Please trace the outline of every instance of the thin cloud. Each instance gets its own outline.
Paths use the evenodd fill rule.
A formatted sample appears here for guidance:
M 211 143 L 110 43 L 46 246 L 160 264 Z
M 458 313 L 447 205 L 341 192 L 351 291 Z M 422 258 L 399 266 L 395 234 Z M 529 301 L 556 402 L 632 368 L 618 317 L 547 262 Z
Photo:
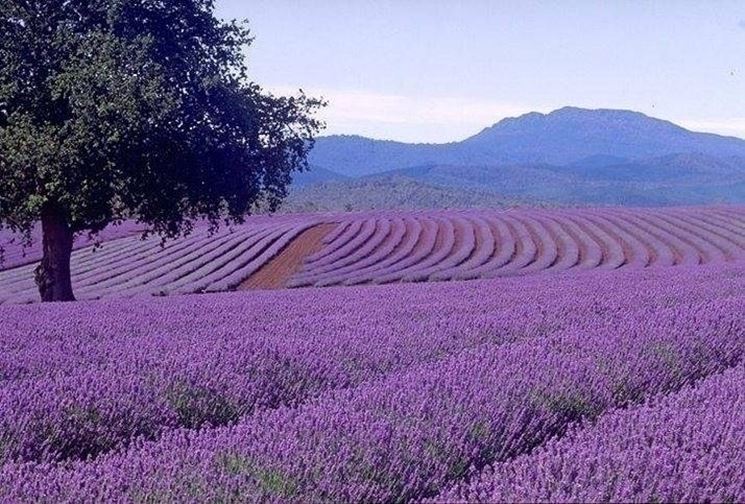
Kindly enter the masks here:
M 463 139 L 473 134 L 505 117 L 515 116 L 535 110 L 530 107 L 495 101 L 455 96 L 407 96 L 363 90 L 326 89 L 304 89 L 308 95 L 323 96 L 330 103 L 321 114 L 327 125 L 327 134 L 362 134 L 378 138 L 424 142 L 445 142 Z M 278 86 L 268 88 L 278 94 L 292 94 L 298 90 L 290 86 Z

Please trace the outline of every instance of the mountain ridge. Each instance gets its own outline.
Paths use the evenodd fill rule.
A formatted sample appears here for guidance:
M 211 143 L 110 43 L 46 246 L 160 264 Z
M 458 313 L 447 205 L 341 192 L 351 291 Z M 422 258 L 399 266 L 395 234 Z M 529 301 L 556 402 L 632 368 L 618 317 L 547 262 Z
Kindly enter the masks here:
M 319 138 L 310 154 L 310 163 L 351 178 L 398 169 L 429 164 L 445 164 L 462 166 L 519 163 L 545 163 L 563 165 L 572 163 L 594 156 L 611 156 L 634 160 L 671 154 L 696 153 L 718 156 L 745 156 L 745 140 L 734 137 L 692 131 L 666 120 L 651 117 L 639 112 L 620 109 L 587 109 L 576 107 L 564 107 L 548 113 L 531 112 L 517 117 L 505 118 L 462 141 L 443 143 L 408 143 L 391 140 L 378 140 L 356 135 L 334 135 Z

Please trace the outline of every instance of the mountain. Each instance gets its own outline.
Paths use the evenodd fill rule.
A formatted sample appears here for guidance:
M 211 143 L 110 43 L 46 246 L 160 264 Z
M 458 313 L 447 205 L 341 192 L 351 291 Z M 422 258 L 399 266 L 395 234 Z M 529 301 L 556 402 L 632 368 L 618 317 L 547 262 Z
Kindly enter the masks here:
M 570 107 L 566 107 L 547 114 L 532 113 L 516 118 L 507 118 L 461 143 L 469 148 L 487 151 L 496 156 L 504 156 L 503 161 L 522 162 L 538 162 L 562 165 L 572 163 L 587 157 L 601 155 L 632 159 L 655 157 L 678 153 L 697 153 L 718 156 L 732 156 L 745 155 L 745 140 L 712 134 L 692 132 L 670 122 L 649 117 L 638 112 L 604 109 L 592 110 Z
M 572 107 L 566 107 L 547 114 L 533 112 L 514 118 L 506 118 L 463 141 L 443 144 L 411 144 L 391 141 L 375 140 L 357 136 L 332 136 L 319 138 L 310 154 L 311 164 L 348 176 L 357 177 L 397 169 L 426 165 L 481 166 L 520 164 L 540 164 L 567 165 L 590 159 L 628 161 L 672 155 L 693 153 L 717 157 L 745 156 L 745 140 L 706 133 L 693 132 L 669 122 L 631 111 L 605 109 L 591 110 Z

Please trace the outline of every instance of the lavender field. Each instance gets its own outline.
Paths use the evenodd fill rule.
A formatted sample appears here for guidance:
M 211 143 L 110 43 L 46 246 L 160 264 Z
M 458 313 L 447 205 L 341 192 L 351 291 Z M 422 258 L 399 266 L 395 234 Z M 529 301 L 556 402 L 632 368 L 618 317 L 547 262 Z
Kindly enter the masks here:
M 4 305 L 0 312 L 0 500 L 12 502 L 257 502 L 650 501 L 740 501 L 745 499 L 745 417 L 743 405 L 745 340 L 745 265 L 741 260 L 680 267 L 584 271 L 555 276 L 535 275 L 468 281 L 225 293 L 157 298 L 116 299 L 62 304 Z
M 188 504 L 745 503 L 745 107 L 741 58 L 745 25 L 741 6 L 728 2 L 509 2 L 150 0 L 0 0 L 0 504 Z
M 132 222 L 105 230 L 101 237 L 102 247 L 95 248 L 82 236 L 72 257 L 72 282 L 78 299 L 89 299 L 229 291 L 244 288 L 308 287 L 474 279 L 593 270 L 630 269 L 729 262 L 745 256 L 745 206 L 724 206 L 654 209 L 599 208 L 595 209 L 551 209 L 388 211 L 345 214 L 337 213 L 249 217 L 245 224 L 224 228 L 213 236 L 204 225 L 198 225 L 190 236 L 162 244 L 156 236 L 142 241 L 139 227 Z M 5 243 L 6 256 L 0 271 L 0 303 L 27 303 L 39 300 L 32 272 L 40 253 L 38 242 L 28 249 L 0 234 L 0 244 Z M 274 272 L 271 284 L 254 280 L 264 267 Z

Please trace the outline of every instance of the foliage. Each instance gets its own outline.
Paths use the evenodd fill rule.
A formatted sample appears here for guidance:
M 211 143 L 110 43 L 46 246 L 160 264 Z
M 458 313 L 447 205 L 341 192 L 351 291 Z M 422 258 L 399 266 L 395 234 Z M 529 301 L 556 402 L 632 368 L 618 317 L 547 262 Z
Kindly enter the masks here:
M 62 214 L 73 232 L 102 230 L 107 224 L 132 217 L 148 224 L 150 231 L 169 237 L 190 231 L 193 220 L 204 216 L 215 227 L 225 220 L 240 221 L 259 197 L 266 200 L 272 209 L 284 198 L 292 171 L 306 168 L 306 155 L 313 143 L 313 137 L 322 125 L 311 115 L 323 102 L 300 93 L 295 97 L 276 97 L 248 79 L 243 50 L 252 42 L 245 23 L 216 19 L 213 0 L 180 0 L 164 2 L 149 0 L 0 0 L 0 129 L 0 224 L 27 235 L 45 207 Z

